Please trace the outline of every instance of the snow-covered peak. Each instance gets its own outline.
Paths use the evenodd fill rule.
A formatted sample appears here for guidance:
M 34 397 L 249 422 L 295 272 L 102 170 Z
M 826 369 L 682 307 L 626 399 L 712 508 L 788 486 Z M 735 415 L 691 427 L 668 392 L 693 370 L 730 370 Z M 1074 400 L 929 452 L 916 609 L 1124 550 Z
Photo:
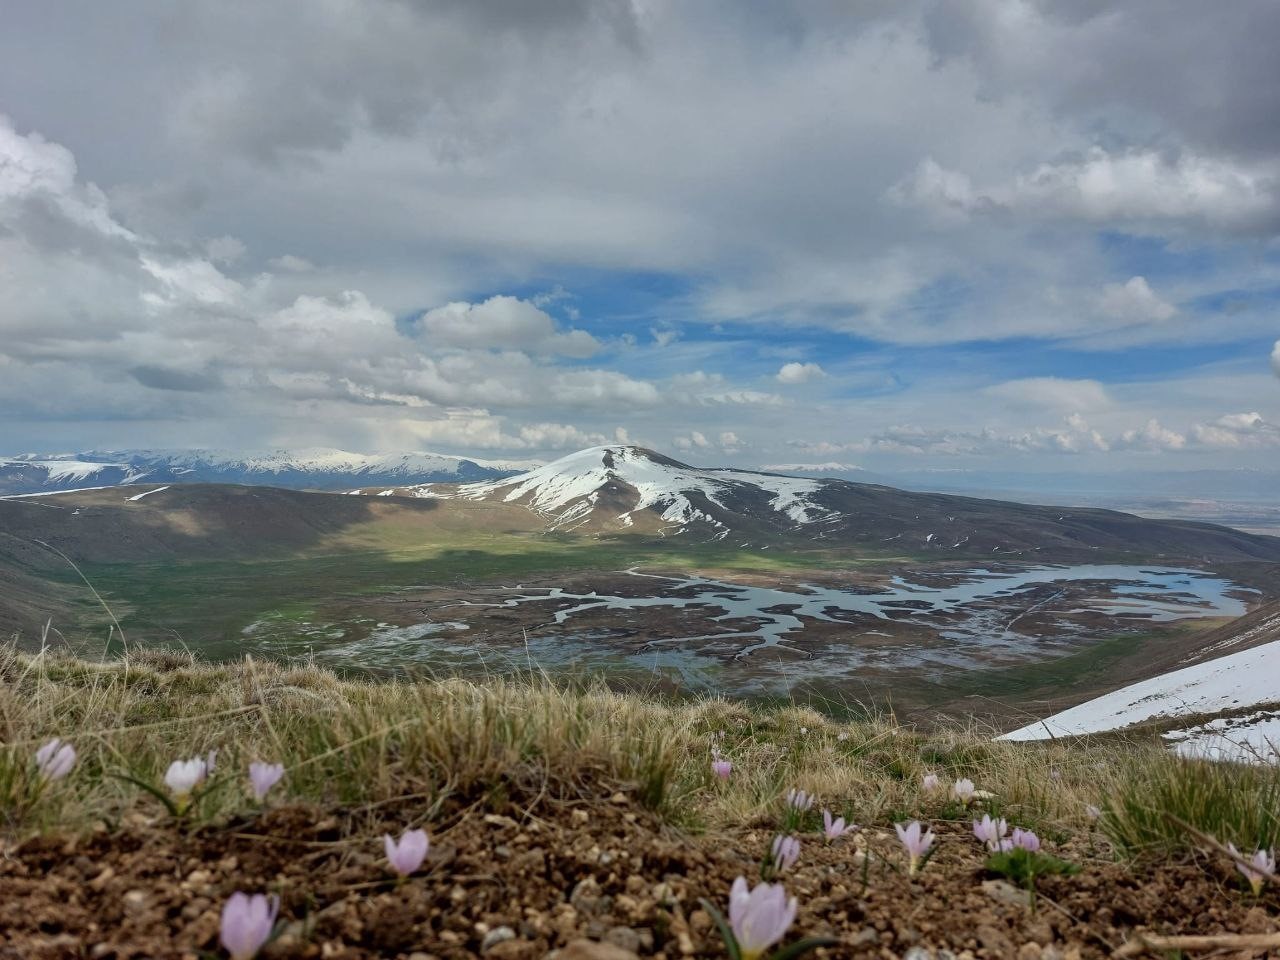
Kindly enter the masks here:
M 822 481 L 723 469 L 699 469 L 637 446 L 608 445 L 584 449 L 527 472 L 498 481 L 465 484 L 452 491 L 424 490 L 427 495 L 520 502 L 548 519 L 554 526 L 575 525 L 590 518 L 606 491 L 618 491 L 619 484 L 634 491 L 634 500 L 614 519 L 625 526 L 631 526 L 635 512 L 653 509 L 665 523 L 684 525 L 699 521 L 724 529 L 723 515 L 718 518 L 707 511 L 713 506 L 732 514 L 735 501 L 745 495 L 768 495 L 768 506 L 795 524 L 812 523 L 828 514 L 809 498 L 822 488 Z
M 527 461 L 494 461 L 428 452 L 363 454 L 324 448 L 253 452 L 217 450 L 113 450 L 51 455 L 27 454 L 0 459 L 0 496 L 83 488 L 87 485 L 124 485 L 138 482 L 213 483 L 257 484 L 310 489 L 341 489 L 357 485 L 414 484 L 432 481 L 460 482 L 489 480 L 526 470 L 538 464 Z

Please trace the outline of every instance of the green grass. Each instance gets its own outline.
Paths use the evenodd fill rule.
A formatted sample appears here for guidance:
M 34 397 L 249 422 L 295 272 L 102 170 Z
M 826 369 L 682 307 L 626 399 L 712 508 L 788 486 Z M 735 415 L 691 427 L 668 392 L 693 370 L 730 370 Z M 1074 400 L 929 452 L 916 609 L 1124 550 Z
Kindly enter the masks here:
M 1241 765 L 1172 759 L 1159 765 L 1138 765 L 1122 772 L 1115 791 L 1103 805 L 1105 830 L 1121 851 L 1131 856 L 1166 853 L 1186 847 L 1189 839 L 1187 825 L 1222 842 L 1230 842 L 1250 854 L 1254 849 L 1280 847 L 1280 769 L 1273 765 Z
M 607 541 L 560 536 L 502 534 L 405 546 L 391 539 L 384 549 L 356 549 L 355 542 L 342 544 L 338 552 L 238 560 L 196 559 L 149 563 L 82 564 L 80 569 L 112 606 L 127 634 L 176 639 L 212 657 L 236 656 L 242 628 L 261 618 L 306 620 L 322 608 L 331 622 L 346 619 L 345 607 L 416 585 L 463 587 L 483 582 L 510 583 L 537 576 L 574 575 L 585 571 L 624 570 L 633 567 L 675 571 L 720 570 L 744 573 L 794 572 L 887 562 L 885 557 L 824 550 L 772 553 L 694 544 L 674 544 L 625 537 Z M 102 626 L 96 610 L 79 623 L 85 630 Z M 70 586 L 81 583 L 73 570 L 54 574 Z
M 97 823 L 113 824 L 138 807 L 163 814 L 157 802 L 123 776 L 158 784 L 170 761 L 219 750 L 219 782 L 195 815 L 212 822 L 252 811 L 242 773 L 250 760 L 279 761 L 288 769 L 280 795 L 330 808 L 357 809 L 408 803 L 427 817 L 447 802 L 480 802 L 499 812 L 521 812 L 531 804 L 607 796 L 620 789 L 684 829 L 713 830 L 777 821 L 781 796 L 790 786 L 807 789 L 825 805 L 863 824 L 887 825 L 903 818 L 966 822 L 972 813 L 944 796 L 922 793 L 922 775 L 936 772 L 946 784 L 963 775 L 994 795 L 984 808 L 1060 842 L 1072 836 L 1099 838 L 1085 812 L 1089 803 L 1106 809 L 1100 827 L 1126 857 L 1176 853 L 1199 844 L 1181 823 L 1247 849 L 1280 841 L 1280 771 L 1180 760 L 1152 743 L 1109 738 L 1027 744 L 994 742 L 983 731 L 957 728 L 927 733 L 900 726 L 884 716 L 843 722 L 801 706 L 751 704 L 714 698 L 679 702 L 610 690 L 600 683 L 558 686 L 537 675 L 518 680 L 381 682 L 344 680 L 325 670 L 245 660 L 227 665 L 202 664 L 179 652 L 137 651 L 127 660 L 92 662 L 52 654 L 30 655 L 0 648 L 0 720 L 6 735 L 0 751 L 0 820 L 11 834 L 89 830 Z M 81 757 L 76 773 L 34 798 L 31 755 L 53 735 L 73 741 Z M 735 766 L 729 783 L 713 780 L 709 766 L 712 741 Z

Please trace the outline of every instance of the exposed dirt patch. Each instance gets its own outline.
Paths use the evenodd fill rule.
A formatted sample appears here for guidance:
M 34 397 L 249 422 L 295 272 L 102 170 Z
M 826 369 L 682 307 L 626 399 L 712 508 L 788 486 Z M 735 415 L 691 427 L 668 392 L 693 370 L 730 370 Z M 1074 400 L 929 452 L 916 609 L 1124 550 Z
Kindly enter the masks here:
M 753 878 L 772 833 L 766 824 L 717 836 L 683 836 L 629 803 L 603 799 L 541 809 L 541 816 L 515 819 L 471 805 L 428 824 L 434 847 L 423 872 L 398 885 L 387 876 L 379 834 L 416 824 L 412 808 L 329 812 L 295 805 L 271 810 L 256 819 L 182 833 L 169 824 L 136 818 L 115 832 L 28 841 L 0 860 L 0 958 L 195 958 L 217 951 L 218 911 L 233 890 L 279 892 L 286 931 L 264 955 L 283 958 L 472 957 L 536 960 L 580 937 L 606 941 L 644 956 L 724 956 L 709 917 L 697 904 L 704 895 L 722 907 L 734 876 Z M 1242 891 L 1228 864 L 1216 861 L 1134 868 L 1091 857 L 1087 842 L 1077 837 L 1062 853 L 1086 865 L 1079 876 L 1043 880 L 1037 911 L 1018 901 L 1018 891 L 985 881 L 977 844 L 960 824 L 940 827 L 941 850 L 918 879 L 906 877 L 892 830 L 872 829 L 829 845 L 813 834 L 804 836 L 800 863 L 782 879 L 802 904 L 793 935 L 826 933 L 842 940 L 826 957 L 899 957 L 913 946 L 948 949 L 973 958 L 1103 957 L 1138 930 L 1168 933 L 1276 932 L 1280 895 L 1272 888 L 1255 902 Z M 865 842 L 873 855 L 864 872 L 857 849 Z

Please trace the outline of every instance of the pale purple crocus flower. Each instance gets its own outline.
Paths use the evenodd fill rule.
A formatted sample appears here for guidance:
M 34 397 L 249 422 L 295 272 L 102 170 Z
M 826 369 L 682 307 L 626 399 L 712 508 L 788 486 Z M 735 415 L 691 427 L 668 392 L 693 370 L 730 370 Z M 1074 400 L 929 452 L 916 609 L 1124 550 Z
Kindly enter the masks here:
M 384 835 L 384 843 L 387 859 L 392 870 L 401 877 L 406 877 L 415 872 L 422 864 L 429 850 L 429 840 L 425 831 L 419 829 L 404 832 L 398 844 L 390 835 Z
M 837 735 L 837 741 L 842 742 L 846 742 L 849 738 L 849 734 L 846 732 L 842 732 Z
M 732 763 L 722 758 L 717 758 L 712 761 L 711 766 L 712 771 L 715 776 L 722 780 L 726 780 L 730 777 L 732 770 Z
M 1041 846 L 1041 842 L 1037 835 L 1032 831 L 1019 828 L 1014 828 L 1011 837 L 1011 844 L 1013 848 L 1020 848 L 1032 853 L 1038 852 Z
M 280 906 L 279 896 L 256 894 L 251 897 L 237 890 L 225 903 L 221 914 L 220 941 L 233 960 L 252 960 L 270 938 Z
M 823 813 L 824 834 L 827 840 L 833 841 L 856 828 L 852 824 L 848 825 L 843 817 L 833 819 L 831 812 L 824 808 Z
M 933 773 L 929 773 L 922 778 L 921 785 L 923 791 L 931 793 L 938 791 L 941 787 L 941 783 L 939 777 Z
M 251 787 L 255 800 L 261 803 L 269 791 L 283 776 L 285 771 L 283 764 L 271 764 L 259 762 L 251 762 L 248 769 Z
M 974 783 L 966 777 L 955 781 L 952 787 L 952 796 L 967 806 L 972 802 L 976 789 Z
M 918 872 L 922 858 L 932 849 L 936 838 L 931 829 L 924 833 L 921 824 L 917 821 L 912 821 L 906 825 L 901 823 L 894 825 L 897 833 L 909 856 L 909 875 L 914 875 Z
M 196 757 L 188 760 L 176 760 L 171 763 L 164 777 L 164 782 L 171 792 L 180 799 L 185 799 L 197 787 L 204 782 L 208 774 L 208 765 L 205 759 Z
M 796 838 L 782 835 L 778 835 L 773 841 L 771 850 L 772 856 L 771 860 L 772 864 L 778 872 L 786 871 L 792 867 L 798 859 L 800 851 L 800 844 Z
M 994 820 L 985 813 L 980 821 L 973 821 L 973 832 L 977 839 L 983 842 L 990 851 L 997 852 L 1007 849 L 1009 842 L 1006 838 L 1008 828 L 1007 821 L 1003 819 Z
M 771 947 L 782 939 L 795 918 L 797 910 L 797 900 L 793 897 L 788 899 L 782 885 L 763 882 L 749 891 L 746 879 L 740 876 L 732 884 L 729 900 L 729 924 L 740 951 L 742 960 L 757 960 Z
M 786 795 L 787 806 L 793 810 L 800 812 L 808 811 L 814 805 L 814 797 L 803 790 L 799 790 L 792 788 Z
M 1236 860 L 1236 868 L 1248 881 L 1254 895 L 1259 896 L 1267 879 L 1274 878 L 1276 865 L 1275 859 L 1264 849 L 1257 849 L 1251 858 L 1246 858 L 1237 850 L 1233 844 L 1227 843 L 1228 848 L 1234 856 L 1250 860 L 1251 866 Z
M 1096 821 L 1101 817 L 1102 813 L 1100 808 L 1089 803 L 1085 808 L 1086 816 L 1092 821 Z
M 76 761 L 76 752 L 72 744 L 55 737 L 35 752 L 35 761 L 39 775 L 46 781 L 58 780 L 69 774 Z

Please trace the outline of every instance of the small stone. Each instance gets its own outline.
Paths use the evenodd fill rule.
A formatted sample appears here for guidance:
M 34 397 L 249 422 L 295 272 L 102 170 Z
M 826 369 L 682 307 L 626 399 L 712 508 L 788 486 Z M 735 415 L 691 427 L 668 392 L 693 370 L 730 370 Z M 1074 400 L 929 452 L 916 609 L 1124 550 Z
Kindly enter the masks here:
M 641 935 L 629 927 L 621 926 L 615 926 L 607 931 L 603 937 L 603 941 L 633 953 L 638 953 L 642 947 Z
M 615 792 L 610 798 L 611 803 L 620 805 L 628 803 L 626 795 L 621 792 Z
M 515 931 L 510 927 L 505 925 L 496 927 L 490 930 L 484 935 L 481 946 L 481 953 L 486 954 L 494 947 L 503 942 L 515 939 L 516 935 Z
M 126 892 L 122 898 L 122 903 L 126 912 L 133 913 L 138 913 L 146 909 L 148 899 L 147 894 L 143 891 L 134 889 Z
M 574 808 L 571 812 L 571 821 L 575 824 L 585 824 L 589 822 L 590 816 L 586 810 L 579 808 Z
M 557 953 L 557 960 L 638 960 L 638 956 L 633 952 L 609 943 L 600 943 L 583 939 L 578 939 L 571 942 Z
M 115 875 L 114 868 L 107 866 L 95 877 L 89 881 L 88 886 L 96 892 L 100 892 L 110 881 Z
M 1015 950 L 1012 943 L 1005 933 L 989 925 L 978 926 L 975 931 L 975 935 L 982 946 L 990 953 L 996 956 L 1005 957 L 1015 955 Z
M 1028 892 L 1019 888 L 1004 880 L 984 880 L 981 885 L 983 892 L 994 901 L 1024 907 L 1030 904 Z
M 1020 947 L 1017 956 L 1019 960 L 1041 960 L 1042 954 L 1042 948 L 1038 943 L 1032 942 L 1027 942 Z

